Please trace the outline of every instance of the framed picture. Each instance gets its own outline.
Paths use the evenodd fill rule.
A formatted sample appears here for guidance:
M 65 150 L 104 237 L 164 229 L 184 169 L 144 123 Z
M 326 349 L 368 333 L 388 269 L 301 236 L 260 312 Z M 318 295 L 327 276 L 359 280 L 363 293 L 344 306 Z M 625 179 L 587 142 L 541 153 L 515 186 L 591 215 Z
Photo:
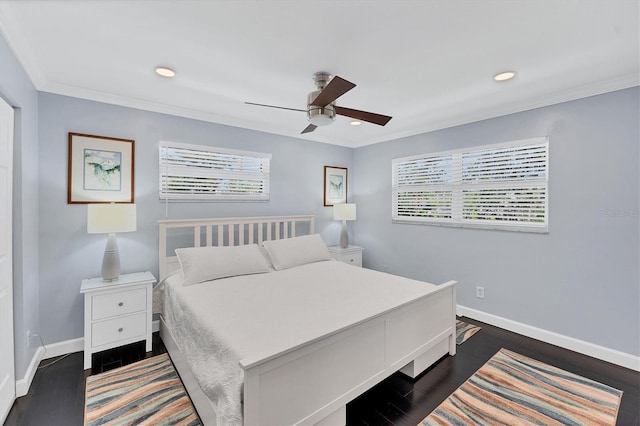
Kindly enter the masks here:
M 347 202 L 347 168 L 328 166 L 324 166 L 324 206 L 333 206 L 334 204 L 345 203 Z
M 74 133 L 69 133 L 68 146 L 68 204 L 107 203 L 111 202 L 124 203 L 134 203 L 134 140 L 123 139 Z

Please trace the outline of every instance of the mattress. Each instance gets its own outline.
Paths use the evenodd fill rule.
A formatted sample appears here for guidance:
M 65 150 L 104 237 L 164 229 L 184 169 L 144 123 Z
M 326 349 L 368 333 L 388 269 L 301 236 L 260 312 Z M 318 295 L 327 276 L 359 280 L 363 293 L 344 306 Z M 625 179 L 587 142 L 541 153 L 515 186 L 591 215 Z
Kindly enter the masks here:
M 437 289 L 435 285 L 366 269 L 354 267 L 337 261 L 324 261 L 267 273 L 232 277 L 186 286 L 182 285 L 181 273 L 175 273 L 162 282 L 157 291 L 162 292 L 162 315 L 199 384 L 212 403 L 218 416 L 218 424 L 242 424 L 242 394 L 243 372 L 240 363 L 272 358 L 311 342 L 325 337 L 426 296 Z

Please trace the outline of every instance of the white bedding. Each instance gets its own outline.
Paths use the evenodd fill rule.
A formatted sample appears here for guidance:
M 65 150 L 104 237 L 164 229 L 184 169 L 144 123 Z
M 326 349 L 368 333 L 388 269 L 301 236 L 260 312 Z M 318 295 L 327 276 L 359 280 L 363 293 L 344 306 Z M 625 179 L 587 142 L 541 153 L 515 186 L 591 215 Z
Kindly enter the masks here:
M 173 274 L 157 289 L 163 292 L 163 317 L 204 392 L 212 402 L 218 416 L 218 424 L 242 424 L 242 403 L 241 399 L 243 371 L 239 364 L 272 357 L 361 322 L 429 294 L 437 289 L 435 285 L 356 267 L 335 261 L 323 261 L 269 273 L 232 277 L 183 287 L 181 274 Z

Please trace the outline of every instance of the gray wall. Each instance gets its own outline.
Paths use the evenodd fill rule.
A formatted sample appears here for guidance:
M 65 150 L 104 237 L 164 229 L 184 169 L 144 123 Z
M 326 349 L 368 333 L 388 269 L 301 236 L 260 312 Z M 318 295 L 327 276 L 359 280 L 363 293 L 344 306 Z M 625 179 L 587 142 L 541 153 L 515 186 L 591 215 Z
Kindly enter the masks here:
M 312 142 L 243 129 L 45 93 L 39 93 L 40 225 L 40 314 L 43 319 L 41 327 L 45 344 L 83 337 L 83 302 L 79 290 L 82 278 L 99 276 L 107 236 L 86 233 L 86 205 L 67 205 L 67 133 L 74 132 L 131 139 L 135 139 L 135 201 L 137 205 L 138 231 L 117 236 L 123 273 L 146 270 L 158 273 L 158 234 L 156 220 L 165 218 L 165 204 L 158 199 L 158 144 L 160 140 L 217 146 L 272 153 L 271 170 L 271 198 L 270 202 L 226 203 L 170 203 L 168 219 L 184 218 L 308 214 L 316 214 L 316 228 L 328 244 L 338 244 L 341 223 L 333 222 L 331 209 L 323 206 L 323 181 L 324 165 L 331 165 L 352 168 L 353 149 Z M 348 193 L 353 194 L 354 180 L 350 179 Z
M 26 330 L 37 333 L 39 329 L 38 245 L 38 183 L 37 126 L 38 114 L 37 93 L 29 78 L 5 42 L 4 38 L 0 34 L 0 96 L 15 108 L 14 143 L 13 226 L 13 253 L 15 364 L 16 380 L 22 379 L 35 352 L 35 340 L 33 347 L 26 348 Z
M 639 91 L 638 87 L 356 149 L 354 157 L 358 219 L 355 223 L 355 242 L 365 248 L 364 266 L 401 275 L 437 283 L 452 279 L 458 280 L 458 303 L 467 307 L 634 355 L 640 355 L 639 194 Z M 391 162 L 393 158 L 547 135 L 550 139 L 550 165 L 549 234 L 542 234 L 395 224 L 391 223 Z M 485 299 L 475 298 L 475 286 L 485 286 Z

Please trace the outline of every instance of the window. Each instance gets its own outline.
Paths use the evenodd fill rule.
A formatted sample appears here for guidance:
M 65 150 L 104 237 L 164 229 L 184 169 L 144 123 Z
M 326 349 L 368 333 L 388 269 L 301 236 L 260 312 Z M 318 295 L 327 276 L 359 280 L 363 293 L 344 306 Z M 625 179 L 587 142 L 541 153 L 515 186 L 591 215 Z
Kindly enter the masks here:
M 401 158 L 392 160 L 393 192 L 393 222 L 402 222 L 540 232 L 546 232 L 548 228 L 548 141 L 545 137 L 467 149 Z
M 161 142 L 159 152 L 160 198 L 171 200 L 217 200 L 260 201 L 269 199 L 269 171 L 271 154 L 242 151 L 196 145 L 191 145 L 167 142 Z

